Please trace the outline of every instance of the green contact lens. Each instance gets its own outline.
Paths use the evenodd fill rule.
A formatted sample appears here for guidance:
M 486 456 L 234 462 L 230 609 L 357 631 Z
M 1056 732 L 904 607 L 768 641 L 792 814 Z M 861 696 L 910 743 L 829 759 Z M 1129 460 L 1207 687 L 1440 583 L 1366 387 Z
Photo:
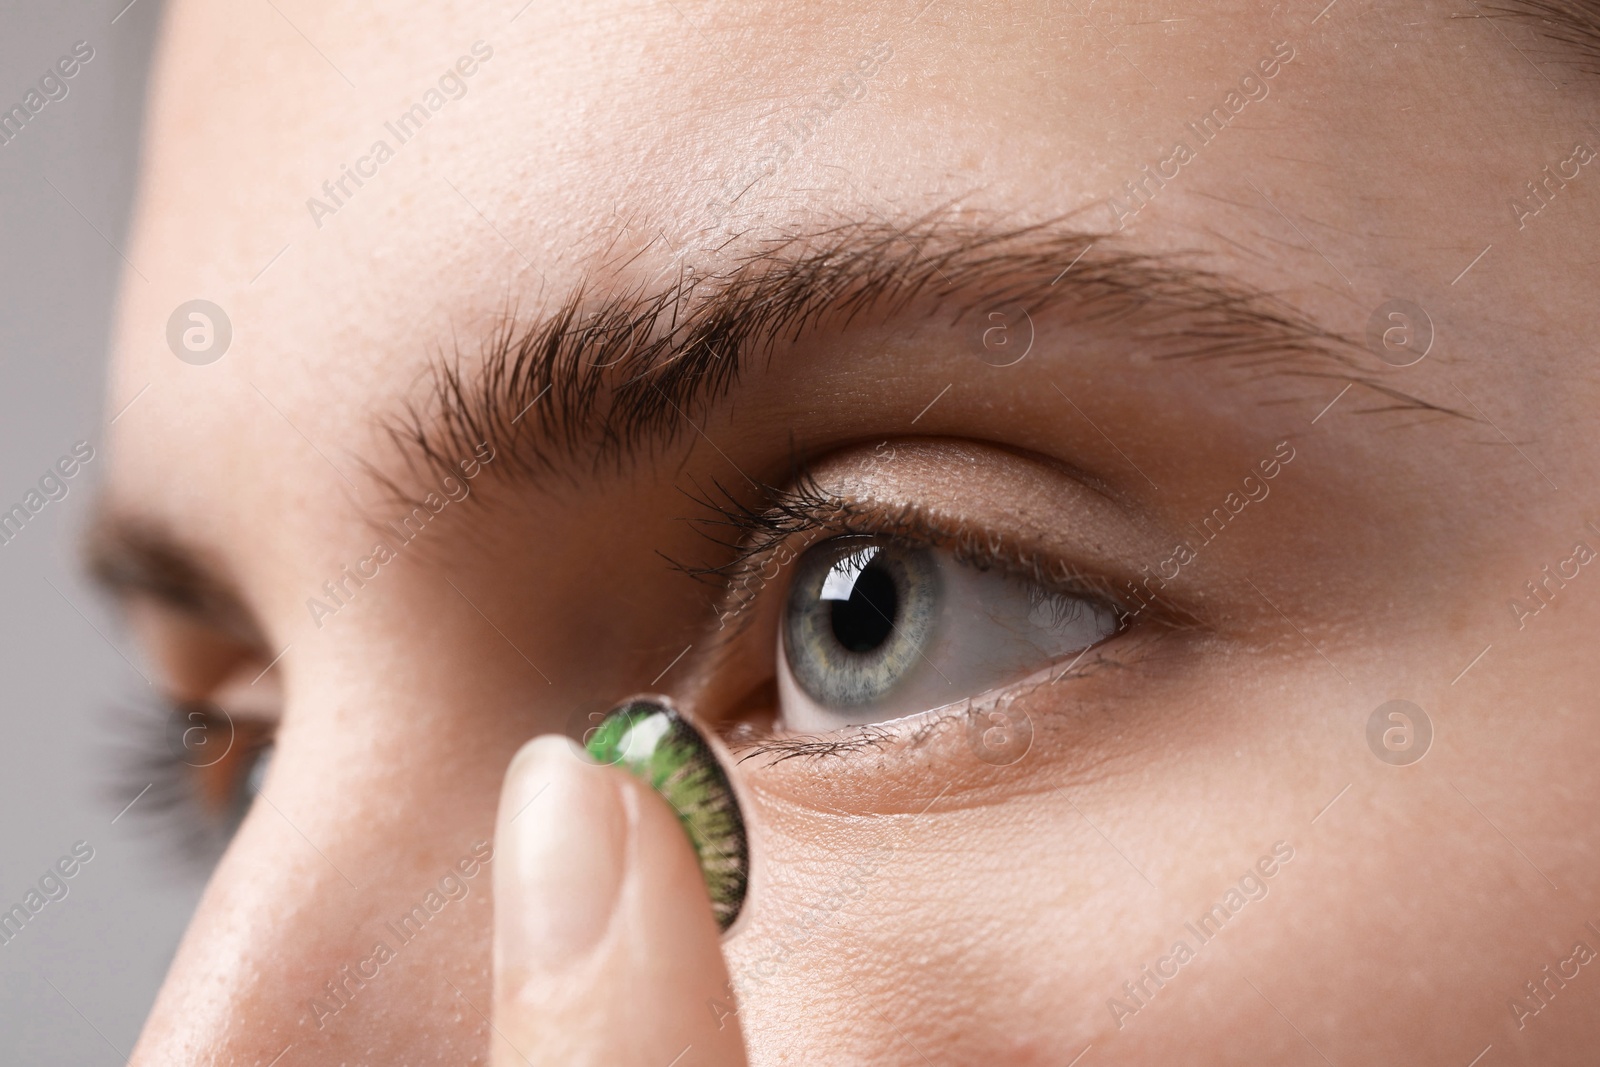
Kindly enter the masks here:
M 749 853 L 744 821 L 729 778 L 702 734 L 669 705 L 650 698 L 635 698 L 610 711 L 586 742 L 587 753 L 600 763 L 618 765 L 649 784 L 673 806 L 695 849 L 720 930 L 729 930 L 741 911 L 749 882 Z

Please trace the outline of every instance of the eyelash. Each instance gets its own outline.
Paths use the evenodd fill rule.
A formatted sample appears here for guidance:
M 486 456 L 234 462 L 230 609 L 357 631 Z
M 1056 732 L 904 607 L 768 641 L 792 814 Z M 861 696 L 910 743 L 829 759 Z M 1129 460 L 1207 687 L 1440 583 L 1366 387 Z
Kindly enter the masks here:
M 155 825 L 159 835 L 187 865 L 199 872 L 209 868 L 221 855 L 248 806 L 248 801 L 224 812 L 204 796 L 203 776 L 208 772 L 221 775 L 233 774 L 231 766 L 217 768 L 221 761 L 204 768 L 184 759 L 173 747 L 174 731 L 188 729 L 192 714 L 203 714 L 215 722 L 217 710 L 202 702 L 184 702 L 142 695 L 132 706 L 121 705 L 110 710 L 118 727 L 114 752 L 113 797 L 119 808 L 138 797 L 128 816 Z M 233 782 L 224 784 L 230 793 L 244 787 L 261 758 L 272 749 L 272 730 L 268 725 L 229 719 L 235 727 L 228 757 L 244 764 Z
M 731 613 L 739 617 L 766 585 L 777 581 L 790 562 L 824 538 L 855 535 L 892 538 L 910 546 L 951 550 L 957 561 L 982 571 L 995 570 L 1033 582 L 1052 593 L 1100 600 L 1128 619 L 1140 613 L 1108 578 L 1016 547 L 1002 537 L 961 524 L 938 521 L 913 504 L 890 511 L 852 502 L 824 492 L 808 470 L 800 469 L 791 488 L 758 485 L 758 502 L 746 504 L 720 483 L 714 486 L 714 495 L 689 496 L 711 515 L 689 519 L 707 539 L 732 557 L 724 563 L 696 567 L 667 558 L 676 571 L 721 587 L 719 618 L 729 618 L 728 601 L 736 589 L 756 587 L 750 598 Z M 1194 618 L 1180 607 L 1158 601 L 1142 605 L 1148 619 L 1171 626 L 1188 625 Z M 771 576 L 763 573 L 779 554 L 789 552 Z M 720 531 L 731 531 L 732 537 L 718 536 Z

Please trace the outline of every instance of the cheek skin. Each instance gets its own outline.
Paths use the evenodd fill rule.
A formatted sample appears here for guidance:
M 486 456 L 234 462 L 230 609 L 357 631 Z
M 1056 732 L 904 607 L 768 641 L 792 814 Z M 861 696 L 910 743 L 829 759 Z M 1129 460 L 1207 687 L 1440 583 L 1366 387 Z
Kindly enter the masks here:
M 1315 1031 L 1314 1041 L 1338 1062 L 1374 1061 L 1462 1039 L 1460 1020 L 1436 1009 L 1441 997 L 1469 1005 L 1491 1021 L 1505 1008 L 1485 974 L 1516 975 L 1549 923 L 1546 911 L 1506 904 L 1549 897 L 1542 879 L 1472 813 L 1447 778 L 1518 822 L 1520 842 L 1550 865 L 1581 861 L 1568 833 L 1594 792 L 1577 788 L 1595 745 L 1585 726 L 1569 717 L 1518 739 L 1506 756 L 1551 770 L 1570 795 L 1534 806 L 1478 753 L 1493 749 L 1489 723 L 1457 726 L 1460 752 L 1444 743 L 1408 776 L 1369 757 L 1359 737 L 1366 711 L 1400 685 L 1442 709 L 1427 670 L 1392 669 L 1354 691 L 1296 658 L 1258 650 L 1187 671 L 1183 695 L 1155 690 L 1104 703 L 1100 727 L 1070 736 L 1041 724 L 1086 719 L 1081 691 L 1021 705 L 1036 725 L 1036 747 L 1014 765 L 976 767 L 959 742 L 926 741 L 927 760 L 867 754 L 874 778 L 906 774 L 932 803 L 872 811 L 878 790 L 839 788 L 820 805 L 795 778 L 752 770 L 759 847 L 782 878 L 770 879 L 746 930 L 729 945 L 730 974 L 745 1003 L 742 1020 L 754 1050 L 780 1060 L 804 1017 L 807 1047 L 874 1062 L 912 1062 L 900 1033 L 963 1062 L 1060 1063 L 1092 1042 L 1139 1063 L 1197 1062 L 1195 1051 L 1247 1046 L 1270 1062 L 1295 1060 L 1305 1046 L 1250 983 L 1298 1020 L 1335 995 L 1338 1017 L 1370 1024 Z M 1197 957 L 1141 1005 L 1124 990 L 1182 939 Z M 1205 942 L 1190 928 L 1248 874 L 1266 885 Z M 1548 1020 L 1545 1049 L 1580 1044 L 1588 1027 L 1581 1011 Z M 1259 863 L 1280 841 L 1294 852 L 1263 877 Z M 1112 997 L 1140 1008 L 1121 1019 L 1107 1008 Z M 1537 656 L 1511 665 L 1519 677 L 1538 670 Z M 1398 911 L 1373 906 L 1379 899 L 1417 902 Z M 958 768 L 967 784 L 950 789 Z M 1423 988 L 1405 975 L 1427 974 Z

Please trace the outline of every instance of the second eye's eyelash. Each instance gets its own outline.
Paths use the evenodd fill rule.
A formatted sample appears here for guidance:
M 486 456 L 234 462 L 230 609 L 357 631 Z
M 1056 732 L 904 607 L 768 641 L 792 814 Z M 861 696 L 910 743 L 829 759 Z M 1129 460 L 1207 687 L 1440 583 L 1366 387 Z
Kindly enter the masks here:
M 113 794 L 109 799 L 120 805 L 136 799 L 127 816 L 154 824 L 176 858 L 192 871 L 205 872 L 220 857 L 248 805 L 248 788 L 272 743 L 272 729 L 253 721 L 229 719 L 224 712 L 206 703 L 148 699 L 142 695 L 135 705 L 110 710 L 115 725 Z M 226 753 L 215 761 L 184 750 L 197 728 L 228 742 Z

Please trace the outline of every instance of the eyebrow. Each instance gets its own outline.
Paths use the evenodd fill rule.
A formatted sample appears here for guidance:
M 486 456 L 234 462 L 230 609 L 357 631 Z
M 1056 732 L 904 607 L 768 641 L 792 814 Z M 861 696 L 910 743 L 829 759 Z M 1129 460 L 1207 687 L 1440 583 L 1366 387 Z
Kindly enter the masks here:
M 101 500 L 81 546 L 87 570 L 98 586 L 121 602 L 148 599 L 251 647 L 265 644 L 260 625 L 225 569 L 211 560 L 208 555 L 152 521 L 118 511 Z
M 507 307 L 470 360 L 458 347 L 432 363 L 422 401 L 382 420 L 410 470 L 430 469 L 435 479 L 457 475 L 459 461 L 485 442 L 496 451 L 495 469 L 537 478 L 588 461 L 592 471 L 621 467 L 696 430 L 708 407 L 726 398 L 750 364 L 775 356 L 813 331 L 908 315 L 945 316 L 952 328 L 982 309 L 1025 307 L 1031 315 L 1067 310 L 1083 328 L 1116 327 L 1148 343 L 1154 359 L 1223 364 L 1253 377 L 1286 376 L 1365 387 L 1374 402 L 1357 413 L 1409 412 L 1468 417 L 1450 407 L 1406 394 L 1364 371 L 1376 361 L 1356 342 L 1324 326 L 1273 294 L 1193 264 L 1198 254 L 1160 256 L 1127 248 L 1120 237 L 1049 222 L 1007 230 L 960 226 L 934 213 L 902 227 L 883 221 L 856 222 L 764 242 L 715 275 L 683 271 L 663 285 L 647 281 L 619 288 L 613 281 L 629 264 L 604 264 L 551 313 L 524 322 Z M 98 514 L 86 544 L 89 570 L 117 598 L 147 597 L 248 641 L 260 630 L 225 570 L 160 525 L 112 507 Z M 413 503 L 411 495 L 380 464 L 368 462 L 366 472 L 401 501 Z
M 1489 17 L 1507 17 L 1533 22 L 1543 37 L 1559 45 L 1583 74 L 1600 75 L 1600 4 L 1593 0 L 1504 0 L 1499 4 L 1489 7 L 1486 13 Z
M 1361 385 L 1377 399 L 1364 413 L 1403 411 L 1467 417 L 1451 407 L 1407 394 L 1366 372 L 1378 362 L 1357 342 L 1326 327 L 1277 296 L 1194 264 L 1199 254 L 1155 255 L 1126 247 L 1121 237 L 1072 228 L 1060 220 L 1002 230 L 952 224 L 936 213 L 901 227 L 885 221 L 854 222 L 764 242 L 715 275 L 683 271 L 663 286 L 640 282 L 619 292 L 596 279 L 621 272 L 606 266 L 570 292 L 555 311 L 524 323 L 509 306 L 471 359 L 458 346 L 435 360 L 423 399 L 387 422 L 388 433 L 414 468 L 418 462 L 442 476 L 482 441 L 508 457 L 501 467 L 535 477 L 587 461 L 596 472 L 665 448 L 697 429 L 708 408 L 727 397 L 751 364 L 770 359 L 813 331 L 908 315 L 948 316 L 952 328 L 984 309 L 1022 307 L 1031 315 L 1067 309 L 1081 328 L 1116 326 L 1150 345 L 1153 358 L 1225 364 L 1252 377 L 1288 376 Z

